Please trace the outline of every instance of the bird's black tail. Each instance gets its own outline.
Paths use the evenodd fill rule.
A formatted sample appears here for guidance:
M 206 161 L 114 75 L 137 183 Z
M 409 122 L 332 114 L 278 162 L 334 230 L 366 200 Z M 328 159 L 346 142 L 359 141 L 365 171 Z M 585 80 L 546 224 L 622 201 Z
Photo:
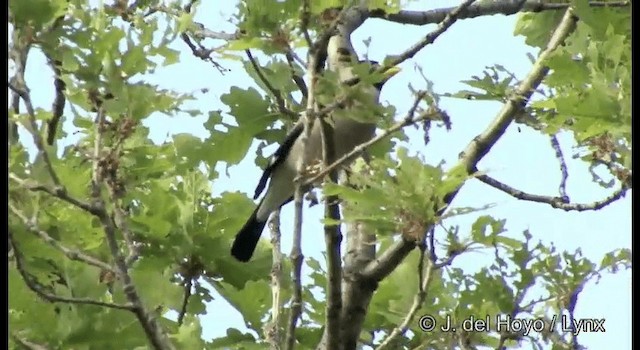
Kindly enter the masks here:
M 231 248 L 231 254 L 238 260 L 242 262 L 248 262 L 252 256 L 256 248 L 261 235 L 267 221 L 259 221 L 257 217 L 258 208 L 261 206 L 259 204 L 248 220 L 237 234 Z

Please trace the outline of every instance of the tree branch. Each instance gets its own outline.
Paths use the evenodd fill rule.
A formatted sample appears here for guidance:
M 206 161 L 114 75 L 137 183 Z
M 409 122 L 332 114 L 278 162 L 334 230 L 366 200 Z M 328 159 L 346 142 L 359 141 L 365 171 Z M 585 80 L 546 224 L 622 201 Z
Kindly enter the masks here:
M 265 338 L 270 345 L 270 350 L 279 350 L 281 341 L 281 324 L 282 296 L 282 275 L 283 257 L 281 249 L 280 211 L 278 210 L 272 214 L 268 224 L 271 236 L 272 250 L 271 288 L 272 296 L 271 319 L 264 327 Z
M 315 98 L 315 87 L 318 73 L 322 68 L 327 57 L 327 48 L 330 38 L 333 36 L 338 25 L 347 14 L 350 6 L 345 6 L 332 22 L 330 26 L 323 31 L 309 49 L 309 59 L 307 65 L 307 70 L 309 77 L 309 83 L 307 103 L 304 122 L 304 131 L 301 136 L 302 152 L 303 156 L 301 161 L 297 164 L 297 169 L 296 188 L 294 197 L 295 203 L 294 232 L 294 238 L 292 252 L 292 259 L 294 263 L 294 294 L 292 298 L 291 314 L 289 320 L 289 328 L 287 334 L 287 349 L 293 349 L 295 342 L 295 324 L 301 313 L 301 292 L 300 279 L 303 256 L 300 250 L 301 241 L 302 219 L 302 196 L 305 183 L 302 175 L 308 163 L 309 153 L 307 149 L 308 140 L 315 121 L 317 109 Z
M 13 173 L 9 173 L 9 179 L 17 182 L 20 186 L 25 188 L 31 191 L 37 192 L 39 191 L 44 192 L 54 197 L 66 202 L 83 210 L 91 214 L 95 214 L 95 208 L 90 204 L 70 196 L 66 191 L 65 187 L 61 186 L 56 188 L 57 189 L 52 189 L 47 186 L 40 184 L 32 183 L 28 180 L 22 179 Z
M 114 258 L 118 275 L 122 281 L 124 294 L 131 305 L 132 310 L 136 316 L 153 348 L 159 350 L 174 350 L 175 348 L 169 340 L 155 317 L 144 306 L 130 276 L 128 272 L 128 267 L 123 256 L 120 251 L 116 237 L 116 227 L 104 208 L 99 218 L 104 230 L 105 235 L 111 254 Z
M 451 251 L 445 259 L 438 263 L 436 259 L 431 260 L 434 265 L 434 269 L 440 269 L 444 267 L 449 266 L 453 263 L 454 259 L 459 256 L 463 253 L 469 250 L 473 243 L 468 243 L 460 249 L 459 250 Z
M 196 44 L 193 43 L 187 32 L 184 32 L 179 35 L 183 41 L 191 50 L 193 55 L 204 61 L 210 62 L 219 72 L 223 74 L 227 70 L 211 58 L 211 54 L 216 50 L 212 49 L 207 49 L 196 40 Z M 208 38 L 231 40 L 238 37 L 235 34 L 231 36 L 216 32 L 211 31 L 207 29 L 201 24 L 195 23 L 198 28 L 194 31 L 194 36 L 199 37 L 210 37 Z M 184 13 L 190 13 L 195 0 L 190 0 L 184 7 Z M 164 11 L 178 17 L 182 14 L 175 14 L 172 10 Z
M 305 116 L 303 121 L 304 125 L 304 130 L 300 138 L 302 149 L 302 159 L 298 162 L 296 171 L 298 175 L 295 182 L 294 203 L 294 222 L 293 243 L 291 253 L 291 257 L 293 268 L 293 294 L 291 298 L 291 304 L 286 339 L 286 350 L 293 350 L 295 346 L 295 335 L 296 325 L 301 313 L 302 303 L 301 271 L 304 258 L 302 254 L 301 247 L 302 216 L 303 212 L 302 208 L 303 194 L 301 178 L 309 158 L 307 148 L 308 140 L 314 123 L 313 112 L 315 105 L 316 68 L 318 65 L 319 55 L 317 50 L 314 54 L 310 56 L 307 68 L 310 84 L 308 91 L 308 96 Z
M 566 201 L 566 197 L 558 197 L 530 194 L 517 189 L 503 183 L 487 175 L 480 175 L 475 177 L 482 182 L 504 192 L 517 199 L 547 204 L 557 209 L 561 209 L 567 211 L 577 211 L 598 210 L 624 197 L 628 189 L 629 188 L 625 185 L 620 186 L 622 187 L 604 199 L 590 203 L 571 203 Z
M 293 286 L 293 293 L 291 299 L 291 304 L 286 337 L 286 350 L 293 350 L 295 346 L 295 333 L 297 321 L 301 314 L 302 306 L 302 302 L 301 271 L 304 258 L 302 254 L 301 247 L 302 216 L 303 212 L 302 208 L 303 192 L 299 182 L 295 185 L 294 202 L 294 224 L 293 241 L 290 259 L 291 259 L 293 267 L 293 276 L 292 280 Z M 305 130 L 301 136 L 303 158 L 298 164 L 297 174 L 302 174 L 305 159 L 305 150 L 308 137 L 308 132 L 312 129 L 308 124 L 308 118 L 305 119 Z M 311 83 L 309 91 L 309 103 L 313 103 L 314 97 L 314 83 Z M 311 80 L 315 79 L 315 74 L 311 73 Z
M 205 38 L 221 40 L 229 41 L 238 39 L 241 37 L 236 33 L 230 33 L 218 32 L 207 29 L 203 24 L 197 22 L 193 22 L 196 28 L 191 30 L 191 33 L 197 38 Z
M 544 11 L 565 9 L 569 7 L 571 3 L 547 3 L 537 0 L 527 0 L 522 5 L 520 0 L 498 0 L 479 2 L 470 6 L 458 14 L 457 19 L 469 19 L 478 17 L 502 14 L 503 15 L 511 15 L 521 12 L 540 12 Z M 453 7 L 423 11 L 399 11 L 398 13 L 386 14 L 383 9 L 370 10 L 370 17 L 377 18 L 382 18 L 386 20 L 403 24 L 420 25 L 433 24 L 443 21 L 450 12 L 456 8 Z M 593 7 L 630 7 L 631 1 L 626 1 L 610 2 L 606 1 L 590 1 L 589 5 Z
M 553 34 L 545 50 L 541 52 L 528 75 L 517 87 L 508 99 L 499 113 L 489 126 L 479 135 L 475 137 L 461 154 L 459 162 L 453 169 L 464 167 L 468 174 L 472 174 L 477 164 L 490 150 L 497 141 L 504 133 L 516 114 L 527 104 L 529 98 L 548 72 L 548 68 L 545 64 L 546 60 L 557 47 L 562 44 L 568 35 L 574 30 L 577 19 L 570 7 Z M 364 271 L 362 277 L 367 279 L 380 280 L 393 271 L 397 266 L 415 246 L 414 242 L 403 239 L 394 244 L 377 259 L 369 264 Z M 451 203 L 460 189 L 460 187 L 448 194 L 445 198 L 446 203 Z
M 327 288 L 326 292 L 327 300 L 325 316 L 326 338 L 328 349 L 340 349 L 340 330 L 341 322 L 340 315 L 342 306 L 341 291 L 342 276 L 341 255 L 341 249 L 340 244 L 342 239 L 342 235 L 339 224 L 333 224 L 340 221 L 340 211 L 338 205 L 338 198 L 335 196 L 328 196 L 325 200 L 325 218 L 328 222 L 324 224 L 324 231 L 326 252 L 327 270 L 328 274 L 327 281 Z M 324 118 L 320 118 L 321 128 L 323 163 L 325 167 L 334 161 L 336 155 L 334 131 Z M 338 183 L 338 176 L 336 168 L 332 168 L 334 169 L 329 173 L 330 181 L 334 183 Z
M 563 202 L 569 202 L 570 200 L 568 196 L 566 191 L 566 187 L 568 176 L 568 172 L 566 162 L 565 162 L 562 150 L 556 135 L 552 135 L 550 138 L 551 145 L 555 152 L 556 157 L 559 161 L 561 173 L 561 181 L 559 187 L 559 192 L 560 196 Z
M 128 235 L 124 231 L 128 228 L 122 224 L 123 217 L 112 219 L 108 212 L 104 201 L 101 197 L 101 185 L 106 180 L 115 207 L 120 207 L 115 194 L 118 190 L 114 188 L 117 182 L 115 173 L 117 169 L 106 169 L 112 165 L 101 156 L 102 146 L 102 138 L 104 130 L 105 118 L 104 110 L 101 106 L 97 112 L 95 123 L 94 156 L 93 161 L 91 193 L 96 211 L 94 215 L 98 218 L 103 229 L 107 244 L 115 263 L 116 273 L 122 283 L 125 296 L 131 305 L 132 311 L 136 316 L 153 348 L 157 350 L 174 350 L 175 348 L 154 316 L 146 309 L 128 272 L 129 267 L 125 258 L 122 254 L 116 236 L 117 227 L 114 219 L 120 222 L 123 235 Z M 123 215 L 116 210 L 115 216 Z
M 75 304 L 93 305 L 115 309 L 133 311 L 133 306 L 129 304 L 115 304 L 87 298 L 63 297 L 48 292 L 28 273 L 25 266 L 24 257 L 15 240 L 11 231 L 9 231 L 8 234 L 10 244 L 14 253 L 16 268 L 28 288 L 45 300 L 52 303 L 59 302 Z M 108 270 L 112 270 L 109 267 Z
M 21 220 L 28 230 L 35 234 L 48 244 L 61 252 L 69 259 L 75 261 L 82 262 L 106 271 L 113 271 L 112 266 L 79 250 L 68 248 L 52 237 L 46 232 L 40 229 L 35 222 L 27 218 L 27 216 L 19 210 L 11 203 L 9 201 L 8 206 L 9 210 Z
M 221 73 L 223 73 L 227 70 L 211 58 L 211 54 L 215 51 L 212 49 L 208 49 L 198 43 L 194 44 L 191 39 L 186 33 L 182 33 L 180 36 L 183 41 L 190 49 L 195 57 L 199 58 L 204 61 L 209 62 Z
M 444 18 L 440 22 L 435 30 L 429 33 L 422 39 L 386 64 L 386 65 L 378 69 L 378 73 L 383 73 L 392 67 L 401 63 L 414 56 L 418 52 L 428 45 L 432 43 L 442 34 L 452 26 L 456 21 L 460 12 L 469 7 L 475 0 L 465 0 L 463 3 L 447 12 Z M 359 78 L 355 77 L 346 82 L 346 84 L 353 85 L 359 82 Z M 518 0 L 521 2 L 525 0 Z
M 192 27 L 187 30 L 196 38 L 201 39 L 207 38 L 217 40 L 221 40 L 228 41 L 240 39 L 240 33 L 228 33 L 209 30 L 201 23 L 194 21 Z M 157 12 L 161 12 L 176 17 L 180 17 L 183 13 L 179 10 L 162 5 L 151 6 L 148 11 L 142 17 L 147 17 Z M 192 7 L 195 1 L 191 1 L 185 5 L 183 9 L 187 13 L 191 12 Z M 129 11 L 135 10 L 136 5 L 135 3 L 129 6 Z
M 377 281 L 359 279 L 358 275 L 367 264 L 375 258 L 375 237 L 363 223 L 354 223 L 348 226 L 347 241 L 347 249 L 344 260 L 345 260 L 343 275 L 341 323 L 340 340 L 345 349 L 350 349 L 356 346 L 359 336 L 362 323 L 366 314 L 366 309 L 377 286 Z M 425 92 L 417 92 L 414 104 L 409 110 L 403 121 L 400 122 L 380 135 L 361 145 L 344 157 L 323 169 L 324 174 L 348 159 L 354 156 L 371 145 L 376 143 L 403 127 L 428 118 L 433 118 L 442 114 L 439 110 L 432 109 L 422 112 L 419 116 L 414 116 L 418 108 L 418 104 L 424 96 Z M 326 329 L 318 349 L 332 349 L 329 344 L 330 338 Z M 317 174 L 318 180 L 323 174 Z

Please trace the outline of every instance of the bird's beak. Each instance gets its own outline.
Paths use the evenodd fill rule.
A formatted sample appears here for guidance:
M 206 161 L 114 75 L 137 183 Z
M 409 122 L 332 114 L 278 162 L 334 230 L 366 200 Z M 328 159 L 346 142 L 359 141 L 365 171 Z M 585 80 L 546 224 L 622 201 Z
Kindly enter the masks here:
M 401 71 L 401 68 L 397 66 L 392 66 L 382 73 L 384 81 L 386 81 L 390 79 Z

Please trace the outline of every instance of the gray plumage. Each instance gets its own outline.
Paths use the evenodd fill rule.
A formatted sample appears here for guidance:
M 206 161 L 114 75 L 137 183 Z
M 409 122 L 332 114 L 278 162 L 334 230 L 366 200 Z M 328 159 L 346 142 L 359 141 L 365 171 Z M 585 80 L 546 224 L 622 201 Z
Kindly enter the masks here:
M 279 148 L 275 152 L 269 165 L 265 170 L 258 184 L 254 198 L 256 200 L 269 180 L 266 193 L 248 220 L 236 236 L 231 249 L 231 253 L 236 259 L 245 262 L 251 258 L 270 214 L 293 199 L 295 188 L 294 180 L 297 175 L 298 164 L 301 160 L 303 150 L 301 136 L 304 130 L 303 117 L 289 133 Z M 356 146 L 369 140 L 375 135 L 376 126 L 374 122 L 369 123 L 357 121 L 346 116 L 342 113 L 332 113 L 328 118 L 329 125 L 333 127 L 333 142 L 336 160 L 353 150 Z M 309 137 L 306 151 L 309 156 L 307 165 L 322 161 L 321 121 L 316 118 Z M 387 79 L 367 88 L 369 96 L 377 103 L 382 86 Z M 353 76 L 349 67 L 349 71 L 339 74 L 341 81 L 347 81 Z M 394 70 L 388 74 L 387 80 L 398 71 Z M 372 69 L 377 66 L 374 62 Z

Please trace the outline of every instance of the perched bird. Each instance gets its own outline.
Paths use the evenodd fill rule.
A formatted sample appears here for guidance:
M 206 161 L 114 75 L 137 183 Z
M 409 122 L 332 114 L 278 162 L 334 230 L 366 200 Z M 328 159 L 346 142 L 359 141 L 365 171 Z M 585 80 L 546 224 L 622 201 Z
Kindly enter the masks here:
M 301 138 L 304 128 L 303 118 L 298 122 L 288 134 L 280 146 L 273 155 L 270 163 L 265 170 L 257 186 L 254 199 L 260 195 L 269 180 L 269 185 L 265 195 L 247 221 L 237 234 L 231 248 L 231 254 L 240 261 L 247 262 L 253 254 L 270 214 L 292 200 L 295 190 L 294 180 L 297 175 L 297 165 L 301 158 L 303 153 Z M 333 130 L 335 155 L 337 159 L 352 151 L 356 146 L 373 138 L 376 126 L 374 122 L 360 122 L 338 113 L 332 113 L 327 119 Z M 308 161 L 311 165 L 322 160 L 321 122 L 316 118 L 307 143 Z M 362 82 L 363 87 L 373 97 L 373 102 L 378 103 L 380 92 L 385 82 L 400 71 L 399 67 L 392 67 L 383 74 L 383 79 L 372 86 Z M 341 82 L 349 82 L 355 75 L 352 69 L 348 67 L 338 75 Z M 371 71 L 378 69 L 379 65 L 371 61 Z

